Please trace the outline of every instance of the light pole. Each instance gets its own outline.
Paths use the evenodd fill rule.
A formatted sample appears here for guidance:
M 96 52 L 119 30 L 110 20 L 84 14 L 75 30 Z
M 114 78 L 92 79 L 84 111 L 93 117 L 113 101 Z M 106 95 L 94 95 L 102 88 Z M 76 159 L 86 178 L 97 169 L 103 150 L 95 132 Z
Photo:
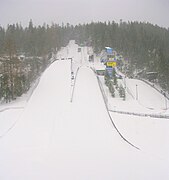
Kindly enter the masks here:
M 138 85 L 136 83 L 136 100 L 138 100 Z
M 73 71 L 72 64 L 72 62 L 73 58 L 68 58 L 71 62 L 71 73 Z
M 124 84 L 126 90 L 126 76 L 122 77 L 124 78 Z
M 165 91 L 163 94 L 165 99 L 165 107 L 167 111 L 167 99 Z

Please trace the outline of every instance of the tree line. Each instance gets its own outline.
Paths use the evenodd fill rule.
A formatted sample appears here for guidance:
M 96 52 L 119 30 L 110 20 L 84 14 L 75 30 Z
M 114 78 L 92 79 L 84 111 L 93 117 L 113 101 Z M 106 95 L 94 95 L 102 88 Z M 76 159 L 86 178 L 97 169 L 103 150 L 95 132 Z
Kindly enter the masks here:
M 169 90 L 169 84 L 168 80 L 169 76 L 169 30 L 149 23 L 135 22 L 123 22 L 121 19 L 120 23 L 113 22 L 93 22 L 85 24 L 71 25 L 68 23 L 59 25 L 54 23 L 50 25 L 46 24 L 41 25 L 35 27 L 31 19 L 27 27 L 23 28 L 21 24 L 16 24 L 8 25 L 7 28 L 0 27 L 0 75 L 1 79 L 0 92 L 0 98 L 2 99 L 6 96 L 10 96 L 9 100 L 13 99 L 24 92 L 28 89 L 25 84 L 30 84 L 33 78 L 28 76 L 35 76 L 36 73 L 45 69 L 50 62 L 50 57 L 52 57 L 52 53 L 56 53 L 62 46 L 66 46 L 70 39 L 74 39 L 80 45 L 88 45 L 94 48 L 95 53 L 99 53 L 107 46 L 114 48 L 117 52 L 121 54 L 128 63 L 127 67 L 124 69 L 130 74 L 134 73 L 136 70 L 140 72 L 143 71 L 148 72 L 152 71 L 158 73 L 158 81 L 163 88 Z M 18 56 L 24 54 L 27 59 L 19 61 Z M 18 92 L 21 86 L 25 90 Z
M 168 82 L 169 74 L 169 29 L 163 28 L 149 23 L 135 22 L 123 22 L 121 19 L 120 23 L 113 22 L 100 22 L 81 25 L 75 27 L 75 34 L 78 42 L 82 42 L 88 40 L 90 41 L 96 53 L 100 53 L 107 45 L 115 49 L 119 54 L 123 55 L 124 59 L 127 63 L 127 67 L 125 67 L 125 72 L 132 76 L 136 72 L 143 72 L 137 75 L 146 78 L 146 72 L 155 72 L 158 74 L 157 79 L 158 82 L 164 90 L 169 90 L 169 80 Z M 79 37 L 77 36 L 79 33 Z

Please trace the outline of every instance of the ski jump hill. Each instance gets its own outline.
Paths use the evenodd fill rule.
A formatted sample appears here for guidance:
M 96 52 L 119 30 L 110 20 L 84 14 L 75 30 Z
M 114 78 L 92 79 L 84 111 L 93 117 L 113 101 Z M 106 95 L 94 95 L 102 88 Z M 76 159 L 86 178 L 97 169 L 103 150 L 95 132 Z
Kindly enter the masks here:
M 152 151 L 148 140 L 151 136 L 151 130 L 159 125 L 161 131 L 168 132 L 169 124 L 165 119 L 165 124 L 156 123 L 156 119 L 151 118 L 147 121 L 135 117 L 131 117 L 132 121 L 128 120 L 127 115 L 122 115 L 111 112 L 111 117 L 117 123 L 118 127 L 122 127 L 121 123 L 125 124 L 127 128 L 135 128 L 131 136 L 130 132 L 125 131 L 123 126 L 123 134 L 136 145 L 140 146 L 139 150 L 124 141 L 113 126 L 106 108 L 98 83 L 96 75 L 91 69 L 91 65 L 88 61 L 87 47 L 81 47 L 81 53 L 77 51 L 78 45 L 71 41 L 70 44 L 59 52 L 58 56 L 69 57 L 73 58 L 73 70 L 76 75 L 72 86 L 71 68 L 72 64 L 71 59 L 63 60 L 58 60 L 51 64 L 43 74 L 38 85 L 34 91 L 29 101 L 21 113 L 18 119 L 0 139 L 0 179 L 3 180 L 89 180 L 110 180 L 114 179 L 121 180 L 150 180 L 169 179 L 169 146 L 162 135 L 161 139 L 163 147 L 157 148 L 157 151 Z M 144 134 L 143 127 L 147 136 L 147 140 L 140 132 Z M 159 147 L 158 143 L 152 147 Z M 140 123 L 144 121 L 144 126 Z M 72 96 L 72 87 L 73 89 L 73 99 Z M 139 137 L 136 133 L 140 133 Z

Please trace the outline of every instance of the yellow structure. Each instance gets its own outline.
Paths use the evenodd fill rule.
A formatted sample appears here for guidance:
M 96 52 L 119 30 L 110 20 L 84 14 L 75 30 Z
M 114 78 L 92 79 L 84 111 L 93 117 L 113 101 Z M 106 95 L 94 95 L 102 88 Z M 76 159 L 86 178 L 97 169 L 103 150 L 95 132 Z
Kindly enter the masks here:
M 117 62 L 113 61 L 109 62 L 108 63 L 107 61 L 106 66 L 110 67 L 114 67 L 113 68 L 117 66 Z

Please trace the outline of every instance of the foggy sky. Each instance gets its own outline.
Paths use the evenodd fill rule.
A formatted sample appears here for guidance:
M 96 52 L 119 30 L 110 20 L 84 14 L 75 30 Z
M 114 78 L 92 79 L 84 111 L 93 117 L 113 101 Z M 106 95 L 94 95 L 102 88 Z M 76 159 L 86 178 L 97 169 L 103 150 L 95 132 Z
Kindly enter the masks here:
M 121 18 L 124 21 L 134 21 L 149 22 L 164 27 L 169 27 L 169 0 L 0 0 L 0 25 L 6 27 L 7 24 L 20 23 L 24 26 L 28 26 L 30 19 L 32 19 L 34 25 L 43 25 L 43 23 L 51 24 L 53 22 L 59 24 L 63 22 L 73 24 L 85 23 L 93 21 L 95 22 L 100 21 L 112 21 L 119 22 Z

